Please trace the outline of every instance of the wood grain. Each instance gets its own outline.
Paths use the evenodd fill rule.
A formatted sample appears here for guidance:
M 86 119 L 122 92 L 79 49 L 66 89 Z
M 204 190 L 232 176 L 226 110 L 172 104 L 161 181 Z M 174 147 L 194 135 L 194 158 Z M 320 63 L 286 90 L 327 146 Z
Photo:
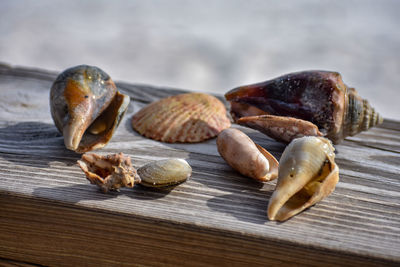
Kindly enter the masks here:
M 170 192 L 152 191 L 139 186 L 104 195 L 86 180 L 75 162 L 80 156 L 64 148 L 62 136 L 58 133 L 51 119 L 48 103 L 49 88 L 57 73 L 0 65 L 0 185 L 0 257 L 19 261 L 53 266 L 130 264 L 145 265 L 261 265 L 267 264 L 282 265 L 296 264 L 311 265 L 377 265 L 400 264 L 400 134 L 400 122 L 386 120 L 383 125 L 347 139 L 336 147 L 338 164 L 340 168 L 340 181 L 333 194 L 313 207 L 284 223 L 269 222 L 265 211 L 276 182 L 262 184 L 243 177 L 231 169 L 218 154 L 214 139 L 200 144 L 166 144 L 143 138 L 130 128 L 131 115 L 149 102 L 184 91 L 118 83 L 119 89 L 133 98 L 127 113 L 111 142 L 98 153 L 113 153 L 122 152 L 131 156 L 136 168 L 152 160 L 174 157 L 185 158 L 194 169 L 191 179 Z M 284 146 L 255 131 L 234 125 L 245 132 L 279 159 Z

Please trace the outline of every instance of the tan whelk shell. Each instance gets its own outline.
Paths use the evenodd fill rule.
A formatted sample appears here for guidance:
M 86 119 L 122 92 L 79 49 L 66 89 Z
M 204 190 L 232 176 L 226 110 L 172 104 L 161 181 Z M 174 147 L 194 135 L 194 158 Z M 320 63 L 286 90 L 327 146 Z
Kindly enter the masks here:
M 148 187 L 159 188 L 164 187 L 172 187 L 184 182 L 191 176 L 192 170 L 191 166 L 183 159 L 175 158 L 160 160 L 151 162 L 143 166 L 138 169 L 138 173 L 141 178 L 141 185 Z
M 78 153 L 83 153 L 92 150 L 104 147 L 111 139 L 128 107 L 130 99 L 129 96 L 119 93 L 114 83 L 108 74 L 94 66 L 81 65 L 67 69 L 57 77 L 52 86 L 50 92 L 50 102 L 51 114 L 55 124 L 58 129 L 63 135 L 66 148 L 74 151 Z
M 278 175 L 278 161 L 266 150 L 262 147 L 256 144 L 245 134 L 237 129 L 229 128 L 224 130 L 218 135 L 217 142 L 218 150 L 220 154 L 229 165 L 243 175 L 260 181 L 265 182 L 275 179 Z
M 117 190 L 122 187 L 133 187 L 135 183 L 140 183 L 140 179 L 136 171 L 133 167 L 129 156 L 125 156 L 122 152 L 118 154 L 108 155 L 104 156 L 96 154 L 83 154 L 81 160 L 78 160 L 78 164 L 83 171 L 90 182 L 99 186 L 105 194 L 110 190 Z
M 224 104 L 216 98 L 210 95 L 202 93 L 188 93 L 165 98 L 150 104 L 142 109 L 133 116 L 132 121 L 132 127 L 138 132 L 146 137 L 156 140 L 169 143 L 182 142 L 200 142 L 216 136 L 221 131 L 231 126 L 230 121 L 226 115 L 226 110 Z
M 269 202 L 268 211 L 268 216 L 270 220 L 284 221 L 320 201 L 334 191 L 334 189 L 339 179 L 339 170 L 334 160 L 334 149 L 330 141 L 327 138 L 310 136 L 295 139 L 287 146 L 282 155 L 280 161 L 278 179 L 275 190 Z

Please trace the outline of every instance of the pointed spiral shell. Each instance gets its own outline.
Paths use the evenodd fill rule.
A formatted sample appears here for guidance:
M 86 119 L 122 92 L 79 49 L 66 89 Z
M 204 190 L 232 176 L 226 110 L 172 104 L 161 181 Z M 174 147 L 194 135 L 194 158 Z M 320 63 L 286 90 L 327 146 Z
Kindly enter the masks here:
M 274 79 L 255 84 L 243 86 L 233 89 L 224 95 L 231 104 L 231 114 L 234 119 L 238 121 L 241 117 L 265 115 L 270 115 L 290 117 L 310 122 L 316 125 L 321 133 L 335 143 L 338 143 L 347 136 L 351 136 L 363 131 L 365 131 L 383 121 L 382 117 L 369 105 L 368 101 L 363 99 L 357 94 L 356 90 L 345 85 L 339 73 L 326 71 L 304 71 L 284 75 Z

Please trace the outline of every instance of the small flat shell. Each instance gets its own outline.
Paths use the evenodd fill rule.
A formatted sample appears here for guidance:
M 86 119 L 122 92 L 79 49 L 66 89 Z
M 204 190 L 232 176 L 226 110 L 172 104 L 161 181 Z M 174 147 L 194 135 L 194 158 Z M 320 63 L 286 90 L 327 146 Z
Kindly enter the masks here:
M 227 128 L 231 125 L 230 121 L 226 115 L 226 110 L 223 103 L 213 96 L 202 93 L 188 93 L 165 98 L 150 104 L 142 109 L 133 116 L 132 121 L 132 127 L 138 132 L 146 137 L 163 142 L 173 143 L 178 142 L 189 143 L 200 142 L 215 137 L 218 133 Z
M 105 156 L 96 154 L 83 154 L 81 160 L 78 160 L 78 164 L 82 170 L 86 175 L 87 179 L 93 184 L 95 184 L 101 188 L 104 193 L 106 193 L 110 190 L 117 190 L 122 187 L 133 187 L 135 183 L 140 183 L 140 179 L 132 165 L 130 157 L 123 154 L 122 152 L 118 154 L 106 155 Z
M 141 179 L 141 184 L 144 186 L 157 188 L 174 186 L 184 182 L 191 176 L 192 170 L 191 166 L 183 159 L 173 158 L 170 159 L 155 161 L 149 163 L 143 166 L 138 169 L 138 173 Z

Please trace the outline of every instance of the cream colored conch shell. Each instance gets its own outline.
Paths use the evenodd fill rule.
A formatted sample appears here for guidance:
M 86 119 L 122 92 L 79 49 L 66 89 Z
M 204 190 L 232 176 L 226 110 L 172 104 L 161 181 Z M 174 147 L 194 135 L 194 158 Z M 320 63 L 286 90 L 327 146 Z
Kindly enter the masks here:
M 278 174 L 278 166 L 279 164 L 275 157 L 262 147 L 256 144 L 245 134 L 237 129 L 229 128 L 222 131 L 218 136 L 216 143 L 220 154 L 229 165 L 243 175 L 263 182 L 266 182 L 277 178 Z
M 330 141 L 327 138 L 310 136 L 294 139 L 285 149 L 280 159 L 278 179 L 275 190 L 269 202 L 268 211 L 268 216 L 270 220 L 284 221 L 320 201 L 334 191 L 335 186 L 339 179 L 339 171 L 338 167 L 334 161 L 334 149 Z

